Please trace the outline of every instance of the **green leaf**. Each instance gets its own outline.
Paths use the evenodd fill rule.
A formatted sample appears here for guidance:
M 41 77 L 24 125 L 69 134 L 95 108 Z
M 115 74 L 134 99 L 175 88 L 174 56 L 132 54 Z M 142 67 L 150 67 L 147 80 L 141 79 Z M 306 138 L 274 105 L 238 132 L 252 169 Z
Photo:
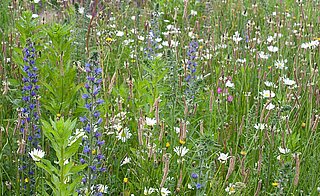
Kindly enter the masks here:
M 73 166 L 70 171 L 70 173 L 75 174 L 79 172 L 84 170 L 88 165 L 86 164 L 81 165 Z
M 65 159 L 69 159 L 71 157 L 78 151 L 80 144 L 82 140 L 82 137 L 79 138 L 70 146 L 66 148 L 65 157 Z

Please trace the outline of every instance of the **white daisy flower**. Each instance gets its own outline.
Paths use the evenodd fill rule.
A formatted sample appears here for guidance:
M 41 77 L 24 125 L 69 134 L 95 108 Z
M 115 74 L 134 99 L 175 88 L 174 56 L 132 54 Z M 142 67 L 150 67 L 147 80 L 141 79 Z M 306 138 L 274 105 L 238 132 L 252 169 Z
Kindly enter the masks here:
M 168 188 L 166 188 L 162 187 L 160 191 L 161 196 L 167 196 L 171 194 L 171 192 L 172 191 L 168 190 Z
M 275 46 L 268 46 L 267 49 L 271 52 L 276 53 L 274 52 L 278 52 L 279 48 Z
M 290 152 L 290 149 L 286 148 L 278 147 L 280 153 L 282 154 L 286 154 Z
M 297 83 L 293 80 L 288 79 L 290 78 L 284 78 L 283 80 L 284 84 L 288 86 L 292 86 L 293 85 Z
M 130 163 L 131 159 L 132 158 L 128 157 L 130 158 L 126 157 L 125 158 L 120 165 L 121 166 L 122 166 L 126 164 Z
M 275 108 L 275 105 L 270 102 L 269 104 L 268 102 L 268 105 L 266 107 L 267 110 L 271 110 Z
M 154 119 L 152 119 L 148 117 L 146 117 L 146 124 L 149 126 L 154 126 L 156 123 L 157 122 L 156 119 L 152 118 Z
M 229 158 L 231 157 L 227 155 L 229 154 L 228 153 L 224 154 L 226 153 L 220 153 L 219 158 L 218 156 L 218 160 L 222 163 L 225 163 L 228 159 Z
M 124 35 L 124 32 L 120 31 L 117 31 L 116 34 L 116 36 L 121 37 Z
M 286 64 L 287 62 L 286 58 L 285 60 L 278 60 L 275 62 L 275 66 L 276 68 L 281 70 L 286 69 L 288 68 L 285 66 L 285 62 Z
M 262 59 L 267 59 L 271 56 L 270 55 L 262 51 L 260 52 L 259 53 L 259 57 Z
M 121 142 L 126 142 L 132 135 L 127 127 L 123 129 L 119 132 L 118 133 L 116 137 L 117 139 L 123 141 Z
M 234 88 L 234 83 L 233 83 L 229 80 L 228 80 L 225 85 L 227 86 L 225 87 Z
M 175 147 L 174 149 L 174 153 L 175 151 L 177 155 L 181 157 L 185 156 L 188 151 L 189 151 L 186 147 L 182 146 L 178 146 L 180 147 Z
M 235 189 L 235 185 L 231 183 L 229 185 L 225 190 L 229 195 L 234 194 L 236 192 Z
M 254 125 L 254 128 L 258 130 L 264 130 L 266 128 L 266 124 L 260 123 L 258 123 Z
M 42 160 L 43 156 L 44 158 L 45 152 L 40 149 L 35 149 L 34 147 L 33 151 L 29 152 L 29 154 L 32 158 L 34 161 L 40 161 L 41 158 Z
M 84 14 L 84 13 L 85 8 L 84 7 L 80 7 L 78 11 L 80 14 Z
M 241 38 L 239 33 L 237 30 L 233 36 L 233 38 L 232 38 L 235 43 L 237 44 L 244 38 Z
M 40 16 L 37 14 L 32 14 L 32 18 L 38 18 Z
M 156 191 L 157 190 L 151 187 L 148 189 L 145 187 L 144 191 L 144 195 L 150 195 Z
M 273 91 L 267 90 L 262 90 L 264 91 L 259 93 L 265 98 L 271 98 L 275 97 L 275 93 Z
M 197 11 L 193 10 L 191 10 L 191 14 L 192 16 L 196 16 L 197 15 Z

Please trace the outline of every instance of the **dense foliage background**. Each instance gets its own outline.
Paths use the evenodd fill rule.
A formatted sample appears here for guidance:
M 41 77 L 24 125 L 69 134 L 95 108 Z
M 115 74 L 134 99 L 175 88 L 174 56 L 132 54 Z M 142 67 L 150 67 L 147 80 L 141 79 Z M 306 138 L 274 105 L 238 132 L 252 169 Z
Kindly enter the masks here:
M 319 120 L 320 96 L 319 64 L 320 56 L 320 6 L 319 1 L 296 1 L 290 0 L 272 1 L 138 0 L 117 1 L 113 0 L 74 1 L 60 0 L 1 0 L 0 5 L 0 89 L 0 195 L 229 195 L 317 195 L 320 190 Z

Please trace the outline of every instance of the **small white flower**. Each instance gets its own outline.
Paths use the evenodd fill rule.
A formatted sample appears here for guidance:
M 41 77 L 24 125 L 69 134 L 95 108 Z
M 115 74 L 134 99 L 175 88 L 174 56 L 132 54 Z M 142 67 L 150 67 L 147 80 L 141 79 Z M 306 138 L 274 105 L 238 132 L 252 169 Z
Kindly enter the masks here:
M 235 43 L 237 44 L 244 38 L 241 38 L 239 33 L 237 30 L 233 36 L 233 38 L 232 38 Z
M 267 110 L 271 110 L 275 108 L 275 105 L 270 102 L 269 104 L 268 102 L 268 105 L 266 107 Z
M 174 127 L 175 132 L 178 134 L 180 133 L 180 128 L 178 127 Z
M 275 62 L 275 66 L 276 68 L 281 70 L 286 69 L 288 68 L 285 66 L 285 62 L 286 64 L 287 62 L 286 58 L 285 60 L 278 60 Z
M 118 133 L 116 137 L 117 139 L 123 141 L 121 142 L 126 142 L 132 135 L 127 127 L 123 129 L 119 132 Z
M 271 52 L 276 53 L 274 52 L 278 52 L 279 48 L 275 46 L 268 46 L 267 49 Z
M 40 149 L 35 149 L 34 147 L 33 151 L 29 152 L 29 154 L 32 158 L 34 161 L 40 161 L 41 158 L 42 160 L 43 156 L 44 158 L 45 152 Z
M 260 52 L 259 53 L 259 57 L 262 59 L 267 59 L 271 56 L 270 55 L 262 51 Z
M 290 152 L 290 149 L 286 148 L 278 147 L 280 153 L 282 154 L 286 154 Z
M 131 16 L 131 20 L 133 20 L 133 22 L 136 18 L 136 16 Z
M 185 156 L 188 151 L 189 151 L 186 147 L 182 146 L 178 146 L 180 147 L 175 147 L 174 149 L 174 153 L 175 151 L 177 155 L 181 157 Z
M 96 187 L 98 191 L 98 192 L 103 193 L 108 193 L 108 186 L 106 185 L 98 184 Z
M 144 41 L 145 38 L 142 36 L 138 36 L 137 38 L 139 39 L 137 40 Z
M 171 194 L 171 191 L 167 189 L 169 188 L 164 188 L 162 187 L 160 191 L 161 196 L 169 196 L 167 195 Z
M 225 87 L 234 88 L 234 83 L 233 83 L 229 80 L 228 80 L 225 85 L 227 86 Z
M 32 14 L 32 18 L 38 18 L 40 16 L 37 14 Z
M 279 161 L 281 161 L 281 155 L 278 155 L 276 159 Z
M 235 193 L 235 185 L 234 185 L 230 183 L 229 186 L 224 190 L 230 195 Z
M 276 86 L 273 82 L 267 81 L 265 81 L 264 84 L 268 87 L 276 87 Z
M 120 166 L 122 166 L 126 164 L 130 163 L 131 159 L 132 158 L 128 157 L 130 158 L 126 157 L 125 158 L 122 162 Z
M 84 13 L 85 8 L 84 7 L 80 7 L 78 11 L 80 14 L 84 14 Z
M 265 98 L 271 98 L 275 97 L 275 93 L 273 91 L 267 90 L 262 90 L 264 91 L 259 93 Z
M 262 123 L 258 123 L 254 125 L 254 128 L 258 130 L 264 130 L 266 126 L 267 125 Z
M 120 131 L 122 129 L 122 125 L 119 123 L 112 126 L 112 128 L 116 129 L 118 131 Z
M 39 0 L 34 0 L 34 3 L 37 4 L 41 1 Z
M 162 38 L 159 37 L 154 40 L 158 43 L 162 41 Z
M 152 118 L 154 119 L 152 119 L 148 117 L 146 117 L 146 124 L 149 126 L 153 126 L 157 123 L 156 119 Z
M 226 153 L 220 153 L 219 158 L 218 156 L 218 160 L 222 163 L 225 163 L 228 159 L 229 158 L 231 157 L 227 155 L 229 154 L 228 153 L 224 154 Z
M 237 63 L 241 63 L 242 64 L 246 63 L 246 59 L 240 59 L 240 58 L 236 60 Z
M 189 37 L 193 39 L 195 38 L 195 36 L 193 32 L 191 30 L 188 34 Z
M 197 15 L 197 11 L 193 10 L 191 10 L 191 14 L 192 16 L 196 16 Z
M 267 41 L 267 42 L 271 43 L 274 39 L 272 36 L 268 36 Z
M 174 29 L 174 26 L 170 24 L 168 26 L 167 24 L 167 28 L 166 26 L 167 30 L 171 31 L 170 30 Z
M 283 80 L 284 84 L 288 86 L 292 86 L 293 85 L 297 83 L 293 80 L 288 79 L 290 78 L 284 78 Z
M 171 47 L 176 47 L 180 44 L 179 43 L 178 41 L 171 40 Z
M 120 31 L 117 31 L 116 34 L 116 36 L 121 37 L 124 35 L 124 32 Z
M 150 195 L 156 191 L 157 190 L 151 187 L 148 189 L 145 187 L 144 191 L 144 195 Z
M 303 43 L 301 46 L 301 48 L 306 49 L 310 48 L 314 48 L 319 45 L 319 41 L 317 40 L 309 42 L 306 43 Z
M 194 190 L 194 189 L 191 184 L 189 184 L 187 185 L 188 189 Z
M 162 44 L 163 46 L 167 46 L 168 48 L 169 44 L 168 41 L 163 41 Z

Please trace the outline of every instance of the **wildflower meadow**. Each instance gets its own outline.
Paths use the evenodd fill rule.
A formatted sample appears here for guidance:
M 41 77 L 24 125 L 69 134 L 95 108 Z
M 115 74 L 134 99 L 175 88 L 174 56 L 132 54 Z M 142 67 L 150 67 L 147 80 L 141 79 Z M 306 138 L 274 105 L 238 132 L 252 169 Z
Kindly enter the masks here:
M 83 0 L 0 0 L 0 195 L 9 196 L 23 195 L 28 196 L 67 196 L 71 195 L 90 196 L 116 195 L 127 196 L 156 195 L 219 196 L 302 195 L 316 196 L 320 194 L 320 78 L 319 74 L 320 54 L 320 1 L 315 0 Z

